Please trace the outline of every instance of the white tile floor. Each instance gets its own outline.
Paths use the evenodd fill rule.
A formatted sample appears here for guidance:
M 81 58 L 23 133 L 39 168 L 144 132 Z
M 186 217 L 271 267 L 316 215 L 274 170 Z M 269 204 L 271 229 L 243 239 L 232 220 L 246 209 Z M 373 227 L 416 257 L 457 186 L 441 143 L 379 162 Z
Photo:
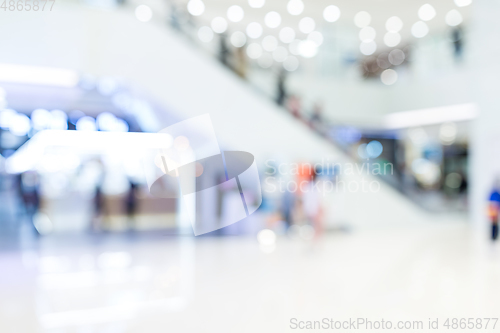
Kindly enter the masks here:
M 500 244 L 491 245 L 484 237 L 479 237 L 464 223 L 453 223 L 373 231 L 331 234 L 314 243 L 283 237 L 278 239 L 275 250 L 271 253 L 264 253 L 254 238 L 189 238 L 155 237 L 80 239 L 43 239 L 35 249 L 0 253 L 0 333 L 49 332 L 53 333 L 132 332 L 145 333 L 168 332 L 294 332 L 290 327 L 291 317 L 303 321 L 330 318 L 341 320 L 362 317 L 374 321 L 383 319 L 395 322 L 400 320 L 423 321 L 424 329 L 405 331 L 425 332 L 430 318 L 440 318 L 440 325 L 448 318 L 471 318 L 500 317 Z

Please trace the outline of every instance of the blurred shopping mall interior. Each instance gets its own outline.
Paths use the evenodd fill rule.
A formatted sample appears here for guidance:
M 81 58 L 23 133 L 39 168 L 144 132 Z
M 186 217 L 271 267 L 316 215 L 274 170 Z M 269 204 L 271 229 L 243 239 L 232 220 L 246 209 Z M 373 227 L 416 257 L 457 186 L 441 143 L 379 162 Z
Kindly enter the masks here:
M 494 330 L 500 304 L 500 245 L 497 239 L 500 204 L 500 130 L 500 62 L 500 3 L 493 0 L 308 0 L 4 0 L 0 9 L 0 333 L 277 332 L 330 330 L 329 320 L 391 320 L 394 328 L 411 332 L 433 330 L 428 323 L 438 319 L 438 329 Z

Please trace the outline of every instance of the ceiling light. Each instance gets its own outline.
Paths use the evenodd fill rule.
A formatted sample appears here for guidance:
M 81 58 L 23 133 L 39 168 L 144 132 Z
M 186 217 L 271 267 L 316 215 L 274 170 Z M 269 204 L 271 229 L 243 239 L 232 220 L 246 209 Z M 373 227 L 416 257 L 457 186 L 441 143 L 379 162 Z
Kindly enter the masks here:
M 299 22 L 299 30 L 303 33 L 307 34 L 315 30 L 315 22 L 312 18 L 308 17 L 303 17 Z
M 376 52 L 377 47 L 376 43 L 372 40 L 373 41 L 363 42 L 360 45 L 360 52 L 364 55 L 371 55 Z
M 266 36 L 262 41 L 262 46 L 265 51 L 273 52 L 278 46 L 278 41 L 274 36 L 268 35 L 270 36 Z
M 288 71 L 296 71 L 299 66 L 299 60 L 294 56 L 288 56 L 284 62 L 283 63 L 283 67 Z
M 212 20 L 211 25 L 211 27 L 214 32 L 218 33 L 222 33 L 226 31 L 228 25 L 226 20 L 222 17 L 216 17 Z
M 282 46 L 280 46 L 276 48 L 276 49 L 273 53 L 273 59 L 278 62 L 284 62 L 288 55 L 288 52 L 286 48 Z
M 396 16 L 392 16 L 394 17 L 390 17 L 386 22 L 386 27 L 387 31 L 392 32 L 398 32 L 402 29 L 403 25 L 403 21 L 398 17 Z
M 310 58 L 314 57 L 317 53 L 317 48 L 316 44 L 313 41 L 307 40 L 303 41 L 301 41 L 299 45 L 299 51 L 301 56 L 305 58 Z
M 374 28 L 369 26 L 362 29 L 361 29 L 359 33 L 359 37 L 361 41 L 366 42 L 374 40 L 376 36 L 376 32 Z
M 269 53 L 264 53 L 260 58 L 259 56 L 258 62 L 259 66 L 260 66 L 265 69 L 270 68 L 273 64 L 273 58 L 271 54 Z
M 229 20 L 233 22 L 237 22 L 241 21 L 244 17 L 244 12 L 241 6 L 234 5 L 230 7 L 229 7 L 227 11 L 227 16 Z
M 231 44 L 234 46 L 239 48 L 240 47 L 244 46 L 246 42 L 246 36 L 243 32 L 239 31 L 235 31 L 231 36 Z
M 258 23 L 256 22 L 252 22 L 247 26 L 246 31 L 248 37 L 255 39 L 259 38 L 262 34 L 263 30 L 262 26 Z
M 399 49 L 395 49 L 391 51 L 388 56 L 388 59 L 391 64 L 396 66 L 400 65 L 404 62 L 405 58 L 405 53 L 401 50 Z
M 423 4 L 418 11 L 418 15 L 421 20 L 426 21 L 432 20 L 436 15 L 436 11 L 432 5 L 428 4 Z
M 369 13 L 365 11 L 361 11 L 356 14 L 354 18 L 354 22 L 357 27 L 361 28 L 365 27 L 369 25 L 371 21 L 371 17 Z
M 390 85 L 394 84 L 397 80 L 398 79 L 398 75 L 396 71 L 392 69 L 387 69 L 382 72 L 380 77 L 383 84 L 384 83 L 386 85 Z
M 300 55 L 300 53 L 299 46 L 301 41 L 297 39 L 293 41 L 289 44 L 289 50 L 291 54 L 296 55 Z
M 398 33 L 393 32 L 389 32 L 384 35 L 384 42 L 387 46 L 391 47 L 395 47 L 396 46 L 400 43 L 401 39 L 401 35 Z
M 462 16 L 458 10 L 454 9 L 451 9 L 446 15 L 445 20 L 448 25 L 453 27 L 459 25 L 463 20 Z
M 202 41 L 207 43 L 211 41 L 213 41 L 212 40 L 214 36 L 213 30 L 209 27 L 207 26 L 202 26 L 198 31 L 198 38 Z
M 425 37 L 428 34 L 429 30 L 429 29 L 426 23 L 422 21 L 418 21 L 412 25 L 411 32 L 414 37 L 419 38 Z
M 319 46 L 323 43 L 324 39 L 322 34 L 321 33 L 317 31 L 313 31 L 308 35 L 307 39 L 312 41 L 315 42 L 316 45 Z
M 194 16 L 198 16 L 204 13 L 205 7 L 204 3 L 200 0 L 190 0 L 187 5 L 188 12 L 192 15 Z
M 290 0 L 287 5 L 287 9 L 290 14 L 296 16 L 296 15 L 300 15 L 303 12 L 304 8 L 304 3 L 300 0 Z
M 274 11 L 270 11 L 272 12 L 267 13 L 265 17 L 265 24 L 270 28 L 274 28 L 278 27 L 281 23 L 281 15 L 278 13 Z
M 253 8 L 260 8 L 264 6 L 265 2 L 265 0 L 249 0 L 248 2 L 250 7 Z
M 246 50 L 247 52 L 248 57 L 252 59 L 256 59 L 260 57 L 262 54 L 262 47 L 257 43 L 250 43 L 252 44 L 248 45 Z
M 7 82 L 29 84 L 68 87 L 74 87 L 78 85 L 79 79 L 79 74 L 71 70 L 58 68 L 42 67 L 29 66 L 10 64 L 0 64 L 0 82 Z
M 464 7 L 470 5 L 472 2 L 472 0 L 454 0 L 455 4 L 459 7 Z
M 334 22 L 338 20 L 340 16 L 341 13 L 339 8 L 338 7 L 334 5 L 329 5 L 331 6 L 328 6 L 324 9 L 323 14 L 324 19 L 328 22 Z
M 151 20 L 153 13 L 150 7 L 149 7 L 145 5 L 139 5 L 135 10 L 135 14 L 137 19 L 142 22 L 147 22 Z
M 383 53 L 378 56 L 376 61 L 378 66 L 383 69 L 386 69 L 390 67 L 391 65 L 389 61 L 388 60 L 388 55 L 387 53 Z
M 292 28 L 288 27 L 286 27 L 281 29 L 279 35 L 279 39 L 284 43 L 291 43 L 295 38 L 295 32 Z

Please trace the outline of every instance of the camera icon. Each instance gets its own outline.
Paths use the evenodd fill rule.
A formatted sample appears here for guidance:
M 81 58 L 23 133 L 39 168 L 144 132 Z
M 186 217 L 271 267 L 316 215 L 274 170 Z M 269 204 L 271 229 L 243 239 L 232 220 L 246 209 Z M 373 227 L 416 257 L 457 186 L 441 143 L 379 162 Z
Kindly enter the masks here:
M 181 226 L 190 223 L 196 236 L 217 230 L 247 218 L 257 210 L 262 202 L 262 195 L 258 171 L 254 156 L 248 152 L 238 151 L 220 151 L 209 114 L 205 114 L 172 125 L 158 132 L 154 140 L 161 140 L 160 145 L 157 141 L 154 146 L 162 148 L 149 151 L 142 159 L 149 190 L 152 196 L 163 198 L 178 198 L 178 211 Z

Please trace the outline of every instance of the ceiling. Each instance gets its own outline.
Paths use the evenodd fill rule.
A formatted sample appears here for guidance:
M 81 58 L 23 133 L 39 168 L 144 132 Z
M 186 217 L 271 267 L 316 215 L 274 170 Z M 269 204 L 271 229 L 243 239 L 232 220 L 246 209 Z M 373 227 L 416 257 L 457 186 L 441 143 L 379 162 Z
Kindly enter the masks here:
M 411 34 L 411 26 L 419 20 L 418 11 L 421 6 L 427 3 L 431 4 L 436 10 L 436 16 L 431 20 L 426 22 L 430 31 L 429 35 L 445 31 L 449 28 L 445 22 L 445 16 L 450 10 L 455 9 L 461 13 L 465 23 L 469 19 L 471 6 L 463 7 L 457 7 L 453 0 L 420 0 L 412 1 L 390 0 L 360 0 L 356 1 L 344 0 L 328 1 L 312 0 L 304 1 L 304 10 L 299 16 L 291 16 L 286 9 L 288 0 L 267 0 L 264 6 L 258 9 L 250 7 L 247 0 L 203 0 L 205 7 L 204 13 L 196 19 L 206 25 L 210 25 L 211 20 L 219 15 L 227 19 L 227 9 L 233 5 L 238 5 L 243 8 L 245 16 L 239 23 L 229 22 L 229 31 L 245 31 L 247 25 L 252 22 L 258 22 L 265 28 L 261 38 L 269 34 L 277 36 L 280 29 L 287 26 L 296 30 L 298 39 L 303 39 L 307 37 L 297 29 L 300 19 L 307 17 L 313 18 L 316 23 L 316 29 L 324 34 L 327 30 L 338 29 L 351 36 L 358 42 L 357 35 L 360 29 L 354 25 L 354 16 L 361 11 L 367 11 L 372 17 L 370 25 L 378 32 L 375 40 L 379 50 L 388 49 L 383 42 L 383 36 L 387 31 L 385 27 L 386 20 L 393 16 L 397 16 L 402 20 L 404 25 L 400 32 L 403 41 L 398 45 L 411 43 L 416 39 Z M 264 25 L 264 16 L 271 11 L 276 11 L 282 16 L 282 23 L 278 28 L 270 29 Z M 323 17 L 323 9 L 331 4 L 339 7 L 341 14 L 339 20 L 333 23 L 325 21 Z M 188 0 L 178 2 L 186 8 Z

